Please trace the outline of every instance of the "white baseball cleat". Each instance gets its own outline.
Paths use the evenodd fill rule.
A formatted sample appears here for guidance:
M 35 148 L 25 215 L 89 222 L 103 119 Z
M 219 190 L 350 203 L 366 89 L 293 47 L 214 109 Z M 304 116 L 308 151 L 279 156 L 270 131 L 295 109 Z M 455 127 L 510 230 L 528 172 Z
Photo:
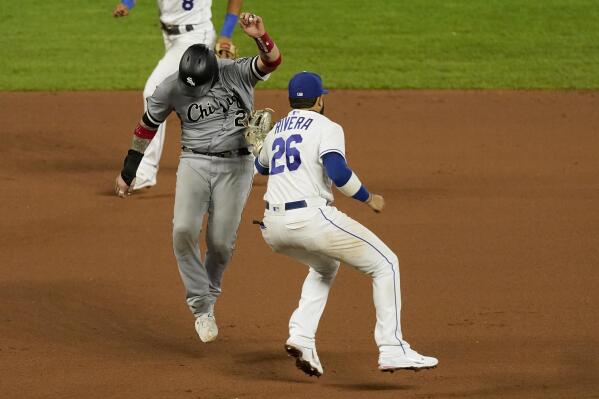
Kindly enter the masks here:
M 217 338 L 218 334 L 218 328 L 215 319 L 214 315 L 211 313 L 205 313 L 197 317 L 195 323 L 195 328 L 198 335 L 201 341 L 205 343 L 212 342 Z
M 383 372 L 393 372 L 396 370 L 406 370 L 419 371 L 425 369 L 435 368 L 438 363 L 438 359 L 431 357 L 421 355 L 409 347 L 409 345 L 405 345 L 403 349 L 405 352 L 390 354 L 381 354 L 379 357 L 379 370 Z
M 288 355 L 296 359 L 296 367 L 308 375 L 319 377 L 323 374 L 323 368 L 319 359 L 315 348 L 310 348 L 302 346 L 289 340 L 285 343 L 285 349 Z

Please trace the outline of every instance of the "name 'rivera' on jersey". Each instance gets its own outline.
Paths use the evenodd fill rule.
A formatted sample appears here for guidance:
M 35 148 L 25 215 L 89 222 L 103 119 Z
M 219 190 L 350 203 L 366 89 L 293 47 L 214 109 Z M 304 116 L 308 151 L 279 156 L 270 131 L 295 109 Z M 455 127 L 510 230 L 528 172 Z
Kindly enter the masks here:
M 302 129 L 307 131 L 313 121 L 313 118 L 309 118 L 301 116 L 287 116 L 276 123 L 274 127 L 274 133 L 276 134 L 284 131 L 293 129 L 298 130 Z
M 312 110 L 293 109 L 285 117 L 278 121 L 268 134 L 256 162 L 258 170 L 265 170 L 269 176 L 265 200 L 272 204 L 282 204 L 293 201 L 323 199 L 323 203 L 333 202 L 332 182 L 325 172 L 321 157 L 330 152 L 335 152 L 344 157 L 345 151 L 344 133 L 342 127 L 325 116 Z

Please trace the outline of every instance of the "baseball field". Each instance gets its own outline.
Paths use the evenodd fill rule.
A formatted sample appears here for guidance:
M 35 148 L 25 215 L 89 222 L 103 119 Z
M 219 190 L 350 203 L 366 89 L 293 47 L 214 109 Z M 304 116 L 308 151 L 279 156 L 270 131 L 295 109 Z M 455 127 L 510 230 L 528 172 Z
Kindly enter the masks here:
M 2 4 L 0 80 L 0 398 L 416 398 L 599 398 L 599 72 L 599 6 L 592 0 L 500 1 L 302 1 L 246 0 L 243 8 L 260 14 L 285 57 L 282 65 L 256 94 L 256 107 L 273 107 L 279 117 L 288 112 L 286 81 L 302 69 L 319 71 L 331 92 L 326 98 L 327 115 L 345 128 L 348 162 L 372 192 L 381 193 L 388 203 L 382 215 L 336 192 L 336 206 L 370 228 L 400 256 L 404 337 L 420 352 L 440 358 L 436 370 L 382 374 L 377 369 L 371 278 L 342 265 L 318 331 L 318 351 L 326 373 L 319 380 L 300 373 L 283 351 L 289 316 L 296 306 L 307 268 L 268 249 L 252 220 L 262 218 L 266 179 L 257 177 L 241 222 L 235 254 L 224 278 L 223 292 L 216 309 L 220 333 L 215 343 L 203 344 L 196 335 L 173 254 L 171 234 L 180 131 L 178 118 L 171 116 L 157 185 L 125 200 L 114 197 L 112 186 L 130 142 L 131 132 L 143 111 L 141 89 L 163 51 L 155 1 L 141 1 L 126 20 L 111 17 L 114 1 L 22 1 Z M 237 29 L 233 39 L 243 55 L 255 54 L 255 45 Z M 226 2 L 213 0 L 214 22 L 220 26 Z

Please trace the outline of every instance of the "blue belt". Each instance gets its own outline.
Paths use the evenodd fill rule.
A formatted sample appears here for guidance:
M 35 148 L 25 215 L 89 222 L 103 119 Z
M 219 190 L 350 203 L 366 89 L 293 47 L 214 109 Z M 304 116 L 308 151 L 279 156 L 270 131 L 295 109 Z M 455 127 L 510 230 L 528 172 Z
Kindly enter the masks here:
M 307 204 L 305 200 L 299 200 L 301 201 L 297 201 L 285 203 L 285 210 L 291 210 L 303 208 L 307 207 Z M 268 201 L 265 201 L 265 208 L 270 211 L 270 206 Z

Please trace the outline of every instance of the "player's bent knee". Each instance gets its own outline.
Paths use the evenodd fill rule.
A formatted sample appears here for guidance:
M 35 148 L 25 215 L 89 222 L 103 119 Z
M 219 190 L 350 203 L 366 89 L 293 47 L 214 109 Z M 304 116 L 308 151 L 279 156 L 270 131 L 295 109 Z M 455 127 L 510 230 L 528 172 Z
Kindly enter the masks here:
M 190 225 L 184 224 L 179 225 L 175 225 L 173 228 L 173 248 L 175 253 L 186 252 L 190 245 L 194 245 L 198 238 L 197 237 L 198 235 L 195 230 Z
M 326 272 L 328 273 L 321 274 L 322 278 L 322 280 L 326 282 L 330 282 L 334 280 L 336 276 L 336 272 Z
M 324 278 L 330 281 L 334 280 L 336 276 L 338 271 L 338 267 L 335 267 L 328 270 L 327 270 L 323 273 L 321 273 L 323 277 Z
M 366 272 L 369 275 L 374 278 L 380 278 L 395 275 L 393 274 L 399 273 L 399 262 L 398 257 L 393 253 L 389 254 L 381 257 L 373 268 Z
M 390 263 L 394 266 L 398 267 L 399 265 L 399 261 L 398 257 L 395 253 L 391 253 L 391 254 L 388 259 Z
M 231 257 L 233 250 L 233 245 L 217 244 L 215 245 L 213 244 L 208 246 L 208 250 L 210 254 L 210 257 L 217 261 L 226 263 Z

